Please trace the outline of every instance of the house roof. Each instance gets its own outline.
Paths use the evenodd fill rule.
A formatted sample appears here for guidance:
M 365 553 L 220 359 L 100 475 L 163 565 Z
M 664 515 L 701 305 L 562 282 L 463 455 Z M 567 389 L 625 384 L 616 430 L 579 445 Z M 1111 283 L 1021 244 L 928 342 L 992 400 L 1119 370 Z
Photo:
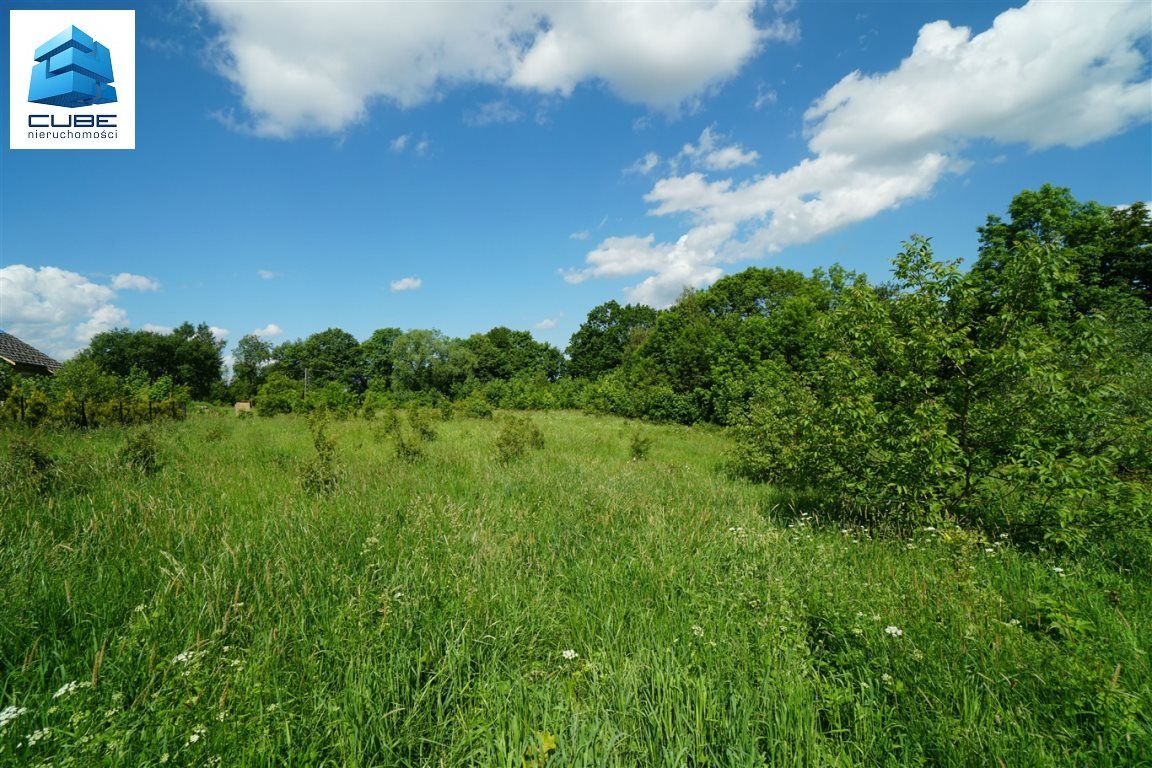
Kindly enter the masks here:
M 61 367 L 61 363 L 49 357 L 38 350 L 10 334 L 0 330 L 0 357 L 12 365 L 20 365 L 44 368 L 50 372 L 54 372 Z

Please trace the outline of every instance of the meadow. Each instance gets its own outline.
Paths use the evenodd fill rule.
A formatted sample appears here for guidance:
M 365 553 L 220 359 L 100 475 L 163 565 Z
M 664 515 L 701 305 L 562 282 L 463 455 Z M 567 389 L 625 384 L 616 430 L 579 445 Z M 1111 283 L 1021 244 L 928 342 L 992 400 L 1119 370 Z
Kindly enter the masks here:
M 325 484 L 307 482 L 317 457 L 306 418 L 235 418 L 217 411 L 154 427 L 158 467 L 123 452 L 129 429 L 55 430 L 34 437 L 50 464 L 12 432 L 0 436 L 6 460 L 0 505 L 0 765 L 105 766 L 875 766 L 1108 766 L 1152 764 L 1152 603 L 1148 575 L 1097 560 L 1011 546 L 995 533 L 926 526 L 904 536 L 876 536 L 797 508 L 769 486 L 735 478 L 723 469 L 730 439 L 721 428 L 655 425 L 565 411 L 532 414 L 544 446 L 501 462 L 496 445 L 506 417 L 436 422 L 434 438 L 403 460 L 381 419 L 334 421 L 327 428 L 335 448 Z

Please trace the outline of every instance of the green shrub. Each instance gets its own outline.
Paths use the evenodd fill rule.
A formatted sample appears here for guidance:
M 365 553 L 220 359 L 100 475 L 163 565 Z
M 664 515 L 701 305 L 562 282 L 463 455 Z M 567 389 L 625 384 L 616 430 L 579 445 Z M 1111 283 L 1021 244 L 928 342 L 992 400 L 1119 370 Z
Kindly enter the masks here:
M 816 324 L 817 343 L 827 351 L 802 374 L 784 365 L 763 367 L 749 413 L 738 428 L 733 465 L 739 473 L 797 493 L 812 492 L 824 500 L 825 513 L 903 529 L 946 519 L 1012 532 L 1016 539 L 1079 547 L 1103 533 L 1146 530 L 1152 521 L 1147 481 L 1131 458 L 1150 450 L 1147 415 L 1124 396 L 1127 380 L 1151 374 L 1147 357 L 1132 356 L 1118 341 L 1116 330 L 1103 315 L 1078 315 L 1063 299 L 1076 279 L 1065 254 L 1027 242 L 1005 257 L 994 285 L 959 272 L 958 265 L 934 261 L 927 240 L 914 239 L 896 260 L 895 282 L 889 295 L 859 279 L 840 293 L 836 307 Z
M 117 461 L 120 465 L 134 469 L 146 474 L 154 474 L 162 468 L 162 458 L 158 442 L 151 429 L 140 429 L 129 434 L 125 443 L 121 446 L 116 455 Z
M 491 404 L 481 391 L 477 390 L 473 390 L 468 396 L 456 402 L 454 407 L 457 413 L 468 418 L 489 419 L 493 417 L 494 410 Z
M 504 420 L 496 440 L 496 451 L 499 462 L 506 464 L 520 458 L 530 449 L 539 450 L 544 449 L 544 440 L 543 435 L 538 426 L 527 416 L 508 416 Z
M 639 430 L 632 432 L 629 445 L 631 461 L 640 461 L 646 459 L 650 451 L 653 441 L 651 436 Z
M 427 442 L 435 440 L 437 436 L 433 423 L 432 416 L 433 411 L 415 406 L 408 409 L 408 421 L 411 431 L 420 439 Z
M 397 458 L 405 463 L 414 464 L 424 459 L 426 455 L 422 439 L 412 432 L 399 429 L 395 433 L 395 453 Z
M 315 456 L 303 462 L 300 467 L 300 480 L 303 488 L 312 493 L 330 493 L 337 487 L 341 474 L 336 454 L 336 445 L 334 439 L 328 434 L 326 417 L 314 413 L 309 420 L 309 427 L 315 452 Z

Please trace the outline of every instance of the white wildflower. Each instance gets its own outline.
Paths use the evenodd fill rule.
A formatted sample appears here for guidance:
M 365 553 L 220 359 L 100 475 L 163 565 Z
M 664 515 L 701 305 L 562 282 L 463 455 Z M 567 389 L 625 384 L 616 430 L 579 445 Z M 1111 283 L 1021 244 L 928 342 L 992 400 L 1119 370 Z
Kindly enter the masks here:
M 704 628 L 699 625 L 693 625 L 691 629 L 693 633 L 696 637 L 703 637 L 704 633 Z
M 883 673 L 881 677 L 882 682 L 887 684 L 893 682 L 893 677 L 887 673 Z
M 563 659 L 571 661 L 578 658 L 578 654 L 575 650 L 571 649 L 567 649 L 562 652 Z
M 1053 572 L 1057 573 L 1055 574 L 1063 575 L 1064 571 L 1065 570 L 1061 567 L 1056 566 L 1052 568 Z
M 173 657 L 172 662 L 174 664 L 184 664 L 194 662 L 204 652 L 191 649 L 182 652 Z
M 994 548 L 987 547 L 984 550 L 985 553 L 989 553 L 990 554 L 995 552 Z
M 84 688 L 91 687 L 92 683 L 89 681 L 72 681 L 59 688 L 53 695 L 52 699 L 57 699 L 63 696 L 69 695 L 79 689 Z
M 27 736 L 27 743 L 30 748 L 39 742 L 48 740 L 51 736 L 51 729 L 47 728 L 43 728 L 35 731 Z
M 146 606 L 144 604 L 140 604 L 136 606 L 135 605 L 134 612 L 138 613 L 142 613 L 146 610 Z
M 901 637 L 903 634 L 903 630 L 899 627 L 890 625 L 890 626 L 885 627 L 885 633 L 893 637 Z
M 28 711 L 26 707 L 17 707 L 13 705 L 0 710 L 0 730 L 10 722 L 20 717 Z
M 189 736 L 187 743 L 188 745 L 198 742 L 207 732 L 206 726 L 201 725 L 196 725 Z

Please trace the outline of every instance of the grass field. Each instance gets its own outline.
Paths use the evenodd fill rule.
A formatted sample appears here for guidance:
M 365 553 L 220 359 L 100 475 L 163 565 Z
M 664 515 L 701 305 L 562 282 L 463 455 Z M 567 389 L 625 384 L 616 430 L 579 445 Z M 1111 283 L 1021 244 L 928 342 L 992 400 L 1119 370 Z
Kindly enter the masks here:
M 300 464 L 315 455 L 306 421 L 296 418 L 242 419 L 207 414 L 156 428 L 164 467 L 150 475 L 116 462 L 126 433 L 113 429 L 42 435 L 56 468 L 24 479 L 7 465 L 0 529 L 0 765 L 153 766 L 952 766 L 1139 765 L 1152 763 L 1152 673 L 1147 652 L 1152 633 L 1152 602 L 1147 575 L 1002 545 L 956 530 L 918 532 L 912 539 L 881 539 L 786 511 L 769 488 L 731 479 L 720 470 L 727 439 L 719 430 L 645 425 L 572 413 L 534 414 L 546 446 L 504 465 L 492 457 L 501 419 L 445 421 L 422 461 L 402 462 L 378 425 L 360 420 L 333 423 L 339 480 L 330 495 L 302 489 Z M 628 444 L 638 428 L 654 440 L 647 459 L 631 461 Z

